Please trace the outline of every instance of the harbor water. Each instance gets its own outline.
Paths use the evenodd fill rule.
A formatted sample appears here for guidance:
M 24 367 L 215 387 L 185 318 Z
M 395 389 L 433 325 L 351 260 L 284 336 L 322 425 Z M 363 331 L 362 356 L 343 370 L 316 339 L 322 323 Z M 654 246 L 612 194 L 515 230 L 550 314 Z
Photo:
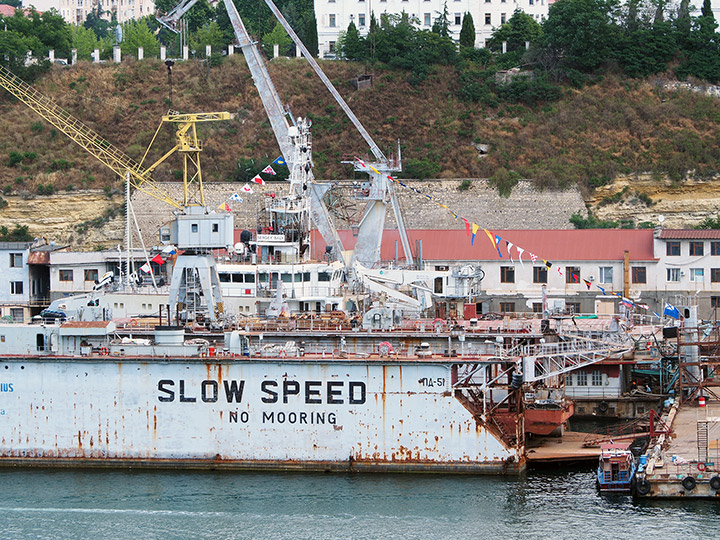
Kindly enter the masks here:
M 452 540 L 493 538 L 616 539 L 660 538 L 664 539 L 716 538 L 720 516 L 720 504 L 715 501 L 634 501 L 628 496 L 599 496 L 595 489 L 593 470 L 587 468 L 557 471 L 531 471 L 517 478 L 475 476 L 322 474 L 223 472 L 115 471 L 17 469 L 0 470 L 0 538 L 5 539 L 258 539 L 419 539 Z

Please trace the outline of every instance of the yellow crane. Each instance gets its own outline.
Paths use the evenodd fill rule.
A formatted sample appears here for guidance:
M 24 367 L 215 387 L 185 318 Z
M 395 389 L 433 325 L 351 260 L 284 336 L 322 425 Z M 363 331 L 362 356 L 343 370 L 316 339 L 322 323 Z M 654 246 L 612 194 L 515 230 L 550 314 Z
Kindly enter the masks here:
M 174 267 L 170 291 L 170 302 L 173 312 L 185 310 L 185 319 L 195 319 L 200 311 L 214 322 L 223 309 L 218 276 L 211 250 L 227 248 L 233 244 L 233 215 L 209 213 L 205 205 L 200 161 L 201 143 L 197 136 L 196 124 L 231 119 L 232 115 L 227 112 L 184 114 L 172 111 L 163 117 L 140 163 L 135 161 L 104 138 L 5 68 L 0 65 L 0 86 L 6 90 L 71 139 L 135 188 L 176 208 L 176 219 L 172 227 L 172 241 L 185 253 L 179 257 Z M 175 201 L 152 180 L 151 173 L 176 152 L 183 157 L 183 201 Z M 175 125 L 176 144 L 151 165 L 144 168 L 143 164 L 164 123 Z

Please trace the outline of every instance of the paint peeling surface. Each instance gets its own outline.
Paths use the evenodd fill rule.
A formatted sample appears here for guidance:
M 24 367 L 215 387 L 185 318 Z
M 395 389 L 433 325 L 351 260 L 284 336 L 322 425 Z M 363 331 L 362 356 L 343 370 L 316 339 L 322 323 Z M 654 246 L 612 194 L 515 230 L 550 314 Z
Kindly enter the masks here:
M 284 362 L 280 360 L 234 361 L 223 363 L 189 363 L 179 360 L 152 362 L 101 360 L 51 361 L 20 359 L 3 362 L 2 377 L 8 391 L 0 392 L 0 454 L 5 462 L 81 461 L 87 464 L 117 461 L 147 465 L 176 462 L 185 466 L 218 466 L 377 470 L 444 470 L 456 472 L 516 472 L 522 468 L 521 450 L 506 445 L 478 423 L 450 390 L 450 365 L 423 363 Z

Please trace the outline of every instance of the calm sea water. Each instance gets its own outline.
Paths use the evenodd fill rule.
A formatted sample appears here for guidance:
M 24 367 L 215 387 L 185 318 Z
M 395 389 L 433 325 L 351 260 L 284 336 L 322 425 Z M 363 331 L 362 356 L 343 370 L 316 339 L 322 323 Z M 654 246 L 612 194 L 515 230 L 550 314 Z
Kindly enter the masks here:
M 0 539 L 286 539 L 291 540 L 354 539 L 429 539 L 446 540 L 510 538 L 559 539 L 679 539 L 716 537 L 720 526 L 720 501 L 687 501 L 635 502 L 628 496 L 600 497 L 595 490 L 592 470 L 532 471 L 520 478 L 453 476 L 175 472 L 0 470 Z

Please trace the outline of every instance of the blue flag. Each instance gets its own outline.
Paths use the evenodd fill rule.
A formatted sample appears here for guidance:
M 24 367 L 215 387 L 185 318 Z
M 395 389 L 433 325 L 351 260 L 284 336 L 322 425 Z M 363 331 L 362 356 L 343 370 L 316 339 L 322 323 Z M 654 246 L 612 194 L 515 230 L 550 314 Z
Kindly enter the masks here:
M 281 157 L 278 157 L 277 159 L 272 162 L 272 164 L 281 165 L 286 165 L 286 164 L 285 160 Z
M 663 314 L 675 319 L 679 319 L 680 315 L 679 310 L 674 306 L 666 302 Z
M 598 285 L 597 284 L 597 288 L 601 290 L 604 296 L 605 295 L 606 295 L 605 289 L 602 287 Z

